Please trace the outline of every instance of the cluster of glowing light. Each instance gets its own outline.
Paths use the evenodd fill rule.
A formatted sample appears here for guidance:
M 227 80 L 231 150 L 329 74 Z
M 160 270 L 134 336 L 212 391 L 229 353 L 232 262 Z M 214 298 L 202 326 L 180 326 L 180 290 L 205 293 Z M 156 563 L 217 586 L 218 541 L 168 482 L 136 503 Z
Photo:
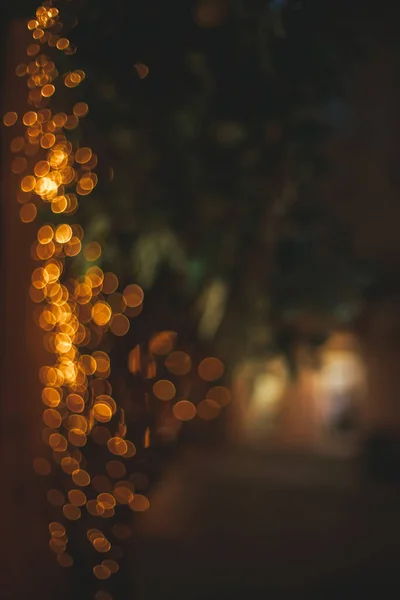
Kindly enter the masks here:
M 60 566 L 67 567 L 72 566 L 73 560 L 71 556 L 66 552 L 68 541 L 68 539 L 65 528 L 61 523 L 57 522 L 52 522 L 49 526 L 50 537 L 49 546 L 52 551 L 57 555 L 57 560 Z
M 84 231 L 80 225 L 66 222 L 51 223 L 51 219 L 39 227 L 31 251 L 32 258 L 40 264 L 32 271 L 30 297 L 37 306 L 34 317 L 44 333 L 44 348 L 55 356 L 55 363 L 40 369 L 40 379 L 43 385 L 42 398 L 44 404 L 42 437 L 52 453 L 55 465 L 71 480 L 68 493 L 52 488 L 47 491 L 47 502 L 60 510 L 60 518 L 69 521 L 79 520 L 85 511 L 98 518 L 112 518 L 118 505 L 128 505 L 132 510 L 141 511 L 148 508 L 148 500 L 141 494 L 137 494 L 131 481 L 125 480 L 126 468 L 122 461 L 135 457 L 137 447 L 126 438 L 127 430 L 123 411 L 117 408 L 108 379 L 111 371 L 108 353 L 96 349 L 108 333 L 122 337 L 129 329 L 129 318 L 140 314 L 144 297 L 143 290 L 135 284 L 126 287 L 122 294 L 117 291 L 120 282 L 114 273 L 105 273 L 97 266 L 88 267 L 84 273 L 71 276 L 71 261 L 82 252 L 86 261 L 93 263 L 101 257 L 102 250 L 98 241 L 84 242 Z M 73 54 L 76 50 L 68 38 L 60 35 L 62 28 L 59 11 L 48 2 L 44 2 L 28 25 L 34 41 L 27 48 L 28 62 L 17 66 L 16 75 L 27 79 L 29 110 L 19 117 L 15 111 L 8 111 L 2 119 L 6 127 L 21 126 L 25 130 L 12 139 L 10 148 L 13 155 L 12 172 L 20 177 L 17 198 L 21 205 L 20 218 L 25 224 L 34 221 L 42 205 L 49 207 L 52 215 L 69 217 L 75 213 L 80 199 L 84 200 L 97 186 L 98 178 L 95 172 L 97 157 L 91 148 L 69 140 L 68 132 L 76 128 L 90 110 L 86 102 L 75 102 L 70 114 L 52 111 L 51 102 L 60 80 L 56 64 L 42 51 L 46 45 L 66 54 Z M 113 459 L 104 466 L 114 482 L 104 475 L 91 476 L 82 453 L 90 435 L 96 443 L 106 446 Z M 50 526 L 50 547 L 63 567 L 71 567 L 74 559 L 66 552 L 68 539 L 64 525 L 54 522 Z M 118 571 L 118 563 L 107 557 L 93 569 L 96 578 L 105 579 Z M 77 87 L 86 77 L 82 70 L 64 73 L 62 81 L 67 88 Z M 33 468 L 39 475 L 47 476 L 54 470 L 47 458 L 34 458 Z M 96 535 L 91 540 L 95 550 L 105 554 L 111 550 L 111 541 Z M 115 430 L 107 428 L 118 413 L 119 423 Z M 96 498 L 91 497 L 91 488 L 97 491 Z
M 63 491 L 52 488 L 47 491 L 47 501 L 58 510 L 63 523 L 80 520 L 86 513 L 100 519 L 112 519 L 119 506 L 127 506 L 134 512 L 144 512 L 151 506 L 145 492 L 148 486 L 147 476 L 142 473 L 127 474 L 127 462 L 137 455 L 136 445 L 128 439 L 124 412 L 112 397 L 112 389 L 108 379 L 112 370 L 109 355 L 99 348 L 107 336 L 124 336 L 130 329 L 130 318 L 137 317 L 143 309 L 144 291 L 138 284 L 131 284 L 118 291 L 120 283 L 116 274 L 101 269 L 102 247 L 96 240 L 85 242 L 81 224 L 67 222 L 98 185 L 97 156 L 89 146 L 72 141 L 69 134 L 90 111 L 86 102 L 75 102 L 70 113 L 52 111 L 53 100 L 58 88 L 76 88 L 86 77 L 84 70 L 74 70 L 60 75 L 55 62 L 43 52 L 46 45 L 55 53 L 74 54 L 77 48 L 62 33 L 59 10 L 48 0 L 43 3 L 27 26 L 33 38 L 27 49 L 27 61 L 15 67 L 17 77 L 26 77 L 29 108 L 22 116 L 11 110 L 2 116 L 5 127 L 20 127 L 21 131 L 11 141 L 10 149 L 13 154 L 11 169 L 18 178 L 17 200 L 20 204 L 20 218 L 23 223 L 32 223 L 40 212 L 46 211 L 46 221 L 39 226 L 31 250 L 31 257 L 36 263 L 32 273 L 29 294 L 35 305 L 34 318 L 42 331 L 45 349 L 54 356 L 53 364 L 41 367 L 39 375 L 42 384 L 43 424 L 42 438 L 52 455 L 54 464 L 39 456 L 33 460 L 34 469 L 40 476 L 48 476 L 57 468 L 68 481 Z M 177 333 L 163 330 L 152 337 L 145 353 L 137 345 L 129 354 L 129 371 L 155 380 L 160 366 L 165 372 L 152 386 L 153 396 L 168 408 L 176 422 L 190 421 L 197 416 L 205 420 L 213 420 L 230 400 L 229 391 L 221 386 L 211 387 L 199 404 L 183 398 L 177 378 L 187 379 L 194 371 L 188 352 L 176 349 Z M 61 567 L 72 567 L 73 559 L 67 551 L 68 538 L 65 525 L 55 521 L 50 524 L 50 547 Z M 104 473 L 93 476 L 83 453 L 89 437 L 109 454 Z M 198 374 L 203 381 L 214 382 L 223 376 L 224 366 L 217 358 L 207 358 L 198 365 Z M 98 529 L 90 529 L 87 534 L 95 552 L 104 555 L 112 551 L 112 542 Z M 100 580 L 108 579 L 119 570 L 118 564 L 110 555 L 93 567 L 94 576 Z M 112 527 L 113 536 L 120 540 L 127 539 L 132 531 L 124 523 Z M 141 79 L 148 75 L 148 66 L 137 62 L 135 68 Z M 151 431 L 147 426 L 143 441 L 144 449 L 151 446 Z M 95 600 L 112 600 L 108 592 L 98 591 Z M 81 253 L 84 261 L 74 261 Z

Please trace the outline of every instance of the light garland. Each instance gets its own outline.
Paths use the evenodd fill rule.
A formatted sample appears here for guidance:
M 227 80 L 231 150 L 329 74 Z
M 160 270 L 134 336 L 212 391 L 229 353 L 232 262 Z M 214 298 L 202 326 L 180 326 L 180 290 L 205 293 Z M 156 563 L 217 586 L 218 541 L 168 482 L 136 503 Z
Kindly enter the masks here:
M 90 518 L 110 520 L 120 505 L 140 513 L 150 506 L 148 498 L 136 490 L 145 488 L 145 476 L 140 473 L 127 474 L 126 462 L 137 454 L 135 444 L 127 438 L 124 410 L 113 399 L 109 377 L 111 369 L 109 355 L 100 348 L 107 332 L 123 337 L 131 327 L 129 319 L 139 315 L 143 307 L 144 291 L 134 283 L 118 293 L 119 279 L 113 272 L 104 273 L 98 265 L 89 266 L 81 277 L 73 275 L 77 257 L 82 253 L 87 262 L 96 262 L 103 251 L 97 241 L 84 244 L 84 232 L 81 224 L 41 224 L 32 247 L 32 258 L 40 264 L 32 273 L 30 297 L 36 305 L 35 318 L 44 333 L 45 349 L 55 356 L 55 363 L 40 369 L 44 423 L 43 438 L 66 481 L 63 490 L 49 489 L 46 498 L 60 513 L 60 518 L 49 523 L 50 547 L 62 567 L 71 567 L 74 561 L 68 550 L 67 522 L 80 520 L 84 509 Z M 18 200 L 21 204 L 20 218 L 25 224 L 34 221 L 39 210 L 45 205 L 55 217 L 75 215 L 80 200 L 91 194 L 98 182 L 96 154 L 91 149 L 70 140 L 68 135 L 89 112 L 89 106 L 81 101 L 74 104 L 71 113 L 53 112 L 49 106 L 58 86 L 75 89 L 85 78 L 84 70 L 76 70 L 60 76 L 55 63 L 42 52 L 46 44 L 55 51 L 70 55 L 77 51 L 68 38 L 60 36 L 63 28 L 59 11 L 50 0 L 37 8 L 36 17 L 27 23 L 34 41 L 27 47 L 28 63 L 17 65 L 16 76 L 27 78 L 29 110 L 21 118 L 25 132 L 11 141 L 12 170 L 19 178 Z M 213 420 L 230 401 L 229 391 L 221 386 L 211 387 L 197 406 L 189 400 L 180 399 L 174 382 L 161 377 L 152 386 L 154 399 L 165 402 L 175 399 L 171 412 L 175 421 L 190 421 L 197 415 L 204 420 Z M 175 349 L 176 333 L 166 331 L 153 335 L 146 350 L 145 375 L 147 379 L 157 378 L 157 360 L 162 360 L 167 371 L 176 377 L 183 377 L 192 370 L 192 361 L 188 353 Z M 120 522 L 110 528 L 111 535 L 103 533 L 100 528 L 89 527 L 85 535 L 99 558 L 93 566 L 93 574 L 99 580 L 106 580 L 118 571 L 120 553 L 109 538 L 126 539 L 130 533 L 130 528 Z M 91 474 L 83 450 L 89 438 L 109 453 L 104 473 Z M 203 382 L 213 382 L 221 378 L 225 367 L 219 359 L 209 357 L 200 362 L 197 373 Z M 142 350 L 138 345 L 129 353 L 128 366 L 132 374 L 143 372 Z M 34 470 L 41 475 L 49 475 L 53 467 L 47 458 L 35 458 Z M 18 115 L 11 110 L 3 116 L 4 125 L 10 128 L 19 122 Z M 135 67 L 141 78 L 148 74 L 148 68 L 139 62 Z M 111 594 L 99 590 L 95 600 L 110 600 Z M 150 447 L 150 429 L 145 432 L 144 447 Z

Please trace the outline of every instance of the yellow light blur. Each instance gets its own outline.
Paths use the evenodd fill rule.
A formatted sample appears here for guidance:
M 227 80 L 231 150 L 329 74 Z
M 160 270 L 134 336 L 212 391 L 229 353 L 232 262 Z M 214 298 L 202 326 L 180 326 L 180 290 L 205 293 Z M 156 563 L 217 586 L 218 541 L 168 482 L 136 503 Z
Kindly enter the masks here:
M 60 243 L 67 243 L 72 237 L 72 231 L 71 227 L 67 224 L 61 224 L 56 228 L 54 238 Z

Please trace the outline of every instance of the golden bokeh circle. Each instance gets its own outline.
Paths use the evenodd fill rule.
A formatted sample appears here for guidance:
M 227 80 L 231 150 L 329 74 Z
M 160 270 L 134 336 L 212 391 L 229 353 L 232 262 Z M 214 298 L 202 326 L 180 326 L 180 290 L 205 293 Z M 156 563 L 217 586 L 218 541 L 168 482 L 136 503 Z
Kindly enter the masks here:
M 117 436 L 110 438 L 107 442 L 107 446 L 110 452 L 116 455 L 122 456 L 127 452 L 128 448 L 126 441 L 123 438 Z
M 117 336 L 124 336 L 128 331 L 130 327 L 130 323 L 128 318 L 124 314 L 118 313 L 112 316 L 110 323 L 110 329 L 113 334 Z
M 81 487 L 89 486 L 90 482 L 90 476 L 88 472 L 82 469 L 76 469 L 76 470 L 72 472 L 72 479 L 75 484 Z
M 68 499 L 70 503 L 71 504 L 80 507 L 85 505 L 87 501 L 87 499 L 85 493 L 81 490 L 77 489 L 73 489 L 68 492 Z
M 3 117 L 3 121 L 4 125 L 8 127 L 11 126 L 15 125 L 18 119 L 18 114 L 14 111 L 8 111 Z
M 139 494 L 135 494 L 131 500 L 129 502 L 129 506 L 133 511 L 138 512 L 143 512 L 147 511 L 150 507 L 150 503 L 148 499 L 148 498 L 143 495 Z
M 186 353 L 182 351 L 172 351 L 169 355 L 165 360 L 165 365 L 169 372 L 175 375 L 181 376 L 185 375 L 189 373 L 192 365 L 190 356 Z
M 153 394 L 160 400 L 164 401 L 168 401 L 174 398 L 176 394 L 176 390 L 175 386 L 171 381 L 167 380 L 160 380 L 155 382 L 153 386 Z
M 197 409 L 197 415 L 203 420 L 210 421 L 218 417 L 220 413 L 221 408 L 217 402 L 211 399 L 205 399 L 198 404 Z
M 195 405 L 191 402 L 187 400 L 181 400 L 175 404 L 173 408 L 173 413 L 176 418 L 181 421 L 189 421 L 193 419 L 196 415 L 196 409 Z
M 231 401 L 231 394 L 227 387 L 220 386 L 216 386 L 207 391 L 206 398 L 209 399 L 214 400 L 221 408 L 227 406 Z
M 108 579 L 111 575 L 111 570 L 107 567 L 103 565 L 97 565 L 93 568 L 93 572 L 96 578 L 100 579 L 98 580 L 103 580 Z
M 142 289 L 139 285 L 135 284 L 131 284 L 126 287 L 123 292 L 126 302 L 128 307 L 136 307 L 142 304 L 144 297 L 144 293 Z
M 57 554 L 57 560 L 60 566 L 67 568 L 72 566 L 73 564 L 73 559 L 68 553 L 64 552 L 63 553 Z
M 221 360 L 217 358 L 213 357 L 209 357 L 200 362 L 198 369 L 198 372 L 201 378 L 205 381 L 214 381 L 221 378 L 224 372 L 224 366 Z
M 92 308 L 92 318 L 95 323 L 100 326 L 105 325 L 111 320 L 112 312 L 110 306 L 106 302 L 100 301 L 94 304 Z

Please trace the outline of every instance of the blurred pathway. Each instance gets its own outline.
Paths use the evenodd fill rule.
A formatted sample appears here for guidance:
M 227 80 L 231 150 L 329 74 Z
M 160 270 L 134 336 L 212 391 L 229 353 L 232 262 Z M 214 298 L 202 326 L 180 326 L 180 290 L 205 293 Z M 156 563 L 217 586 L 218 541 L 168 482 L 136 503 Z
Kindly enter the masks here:
M 362 593 L 364 597 L 392 597 L 400 591 L 400 495 L 397 490 L 378 488 L 361 481 L 356 462 L 348 459 L 311 458 L 294 456 L 261 456 L 247 451 L 190 449 L 171 467 L 154 493 L 151 510 L 141 519 L 135 563 L 135 576 L 139 585 L 139 600 L 158 598 L 169 599 L 245 598 L 250 592 L 253 598 L 264 598 L 268 592 L 272 598 L 355 598 Z

